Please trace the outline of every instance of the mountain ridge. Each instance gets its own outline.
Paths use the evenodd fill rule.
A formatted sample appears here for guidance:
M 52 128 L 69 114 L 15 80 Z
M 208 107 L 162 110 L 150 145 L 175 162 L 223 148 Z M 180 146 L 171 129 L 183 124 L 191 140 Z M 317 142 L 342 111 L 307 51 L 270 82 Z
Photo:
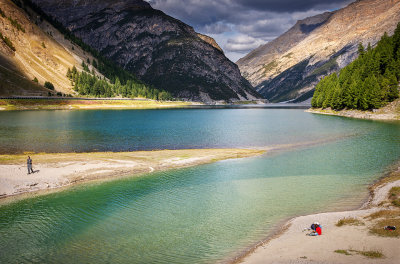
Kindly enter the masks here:
M 197 101 L 210 102 L 220 100 L 233 101 L 257 99 L 261 97 L 241 75 L 237 65 L 227 59 L 221 50 L 210 42 L 204 40 L 189 26 L 178 20 L 167 15 L 161 11 L 152 8 L 148 3 L 138 0 L 134 0 L 126 2 L 119 0 L 110 3 L 104 0 L 96 0 L 95 6 L 89 1 L 64 1 L 33 0 L 34 3 L 42 8 L 44 12 L 54 17 L 67 28 L 102 55 L 112 60 L 128 71 L 136 75 L 145 82 L 172 93 L 176 97 Z
M 360 42 L 366 46 L 370 43 L 375 46 L 384 31 L 392 34 L 400 18 L 400 0 L 358 0 L 341 9 L 298 21 L 293 27 L 275 40 L 257 49 L 259 53 L 264 50 L 268 52 L 258 54 L 259 59 L 255 60 L 252 52 L 237 62 L 242 73 L 256 88 L 263 96 L 273 102 L 286 101 L 302 101 L 311 97 L 317 82 L 323 77 L 344 67 L 357 57 L 357 47 Z M 275 49 L 277 44 L 283 37 L 289 39 L 301 30 L 301 24 L 305 24 L 312 20 L 317 20 L 317 26 L 307 33 L 294 39 L 293 43 L 289 43 L 290 48 L 277 53 L 269 52 Z

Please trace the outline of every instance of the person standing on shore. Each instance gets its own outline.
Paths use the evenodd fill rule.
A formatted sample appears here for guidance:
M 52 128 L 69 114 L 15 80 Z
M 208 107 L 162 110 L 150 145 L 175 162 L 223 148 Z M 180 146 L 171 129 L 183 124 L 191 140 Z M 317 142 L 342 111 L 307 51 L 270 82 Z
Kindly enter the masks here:
M 28 174 L 32 173 L 30 172 L 34 173 L 33 169 L 32 168 L 32 160 L 29 155 L 27 161 Z

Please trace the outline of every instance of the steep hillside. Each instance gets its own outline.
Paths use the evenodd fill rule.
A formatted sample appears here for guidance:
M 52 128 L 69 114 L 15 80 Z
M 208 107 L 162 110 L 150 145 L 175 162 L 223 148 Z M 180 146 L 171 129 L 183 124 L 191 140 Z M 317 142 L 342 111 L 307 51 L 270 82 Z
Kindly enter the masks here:
M 8 46 L 5 41 L 0 41 L 0 95 L 4 96 L 15 95 L 43 95 L 47 96 L 50 93 L 60 92 L 64 94 L 74 94 L 71 83 L 66 76 L 67 69 L 75 65 L 79 68 L 83 59 L 91 57 L 75 46 L 74 51 L 72 51 L 72 44 L 65 40 L 62 35 L 55 30 L 51 25 L 37 18 L 31 10 L 26 11 L 16 6 L 11 0 L 0 0 L 1 15 L 0 16 L 0 33 L 10 41 Z M 46 81 L 51 82 L 54 86 L 55 90 L 50 90 L 43 87 L 43 85 Z
M 297 22 L 295 26 L 278 38 L 253 51 L 237 62 L 242 73 L 256 88 L 263 95 L 272 102 L 293 100 L 302 101 L 311 97 L 316 84 L 323 76 L 343 68 L 357 57 L 357 47 L 360 42 L 367 46 L 369 42 L 374 46 L 385 31 L 391 35 L 400 19 L 400 0 L 359 0 L 344 8 L 333 12 L 329 12 L 302 20 Z
M 146 2 L 139 0 L 117 0 L 112 2 L 105 0 L 86 1 L 82 0 L 75 1 L 67 0 L 56 1 L 44 0 L 33 0 L 45 13 L 52 16 L 86 43 L 106 57 L 116 62 L 125 69 L 135 74 L 144 81 L 172 93 L 176 97 L 202 101 L 225 100 L 243 100 L 259 98 L 258 93 L 254 91 L 250 83 L 242 77 L 237 66 L 226 58 L 221 50 L 214 46 L 209 39 L 205 41 L 197 35 L 193 28 L 153 8 Z
M 377 44 L 375 48 L 368 47 L 366 51 L 363 46 L 359 45 L 358 51 L 360 56 L 354 61 L 340 70 L 340 74 L 334 73 L 322 79 L 316 86 L 314 95 L 311 101 L 313 108 L 331 108 L 336 110 L 347 109 L 351 109 L 368 110 L 377 109 L 399 98 L 400 64 L 400 23 L 399 23 L 393 36 L 389 36 L 385 33 Z
M 101 56 L 64 28 L 59 31 L 60 25 L 55 23 L 39 10 L 23 4 L 19 0 L 12 1 L 2 0 L 3 4 L 0 9 L 1 24 L 0 39 L 0 77 L 0 95 L 5 96 L 26 96 L 73 95 L 95 97 L 117 97 L 144 98 L 163 100 L 171 100 L 171 94 L 147 85 L 139 80 L 135 76 Z

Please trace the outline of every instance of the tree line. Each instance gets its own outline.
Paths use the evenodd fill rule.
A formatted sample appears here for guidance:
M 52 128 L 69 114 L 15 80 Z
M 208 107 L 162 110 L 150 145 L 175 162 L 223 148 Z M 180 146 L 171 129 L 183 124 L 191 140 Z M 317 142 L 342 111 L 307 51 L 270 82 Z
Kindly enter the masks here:
M 315 92 L 311 101 L 312 107 L 317 108 L 326 108 L 330 107 L 336 110 L 340 110 L 345 108 L 352 109 L 366 110 L 379 108 L 396 99 L 399 98 L 400 64 L 400 24 L 399 22 L 393 36 L 388 36 L 386 32 L 374 48 L 370 45 L 365 49 L 360 42 L 358 49 L 359 55 L 357 59 L 342 69 L 339 74 L 334 73 L 324 78 L 316 85 Z
M 129 80 L 122 82 L 117 76 L 114 81 L 110 82 L 86 71 L 79 72 L 74 65 L 73 68 L 67 70 L 67 76 L 71 81 L 75 91 L 82 95 L 88 95 L 98 97 L 110 97 L 119 96 L 133 98 L 139 97 L 157 100 L 172 100 L 171 94 L 165 91 L 161 91 L 152 87 L 147 86 L 134 80 Z M 83 61 L 84 69 L 88 69 L 86 64 Z

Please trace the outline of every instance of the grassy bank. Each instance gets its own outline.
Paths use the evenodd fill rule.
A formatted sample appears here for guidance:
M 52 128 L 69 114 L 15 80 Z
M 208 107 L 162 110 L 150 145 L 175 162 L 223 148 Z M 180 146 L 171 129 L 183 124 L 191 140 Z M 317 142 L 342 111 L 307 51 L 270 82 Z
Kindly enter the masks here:
M 146 109 L 169 108 L 177 108 L 192 105 L 190 102 L 176 101 L 166 101 L 144 100 L 89 100 L 69 99 L 0 99 L 0 110 L 43 110 L 47 109 L 52 110 L 61 109 L 59 110 L 80 109 Z

